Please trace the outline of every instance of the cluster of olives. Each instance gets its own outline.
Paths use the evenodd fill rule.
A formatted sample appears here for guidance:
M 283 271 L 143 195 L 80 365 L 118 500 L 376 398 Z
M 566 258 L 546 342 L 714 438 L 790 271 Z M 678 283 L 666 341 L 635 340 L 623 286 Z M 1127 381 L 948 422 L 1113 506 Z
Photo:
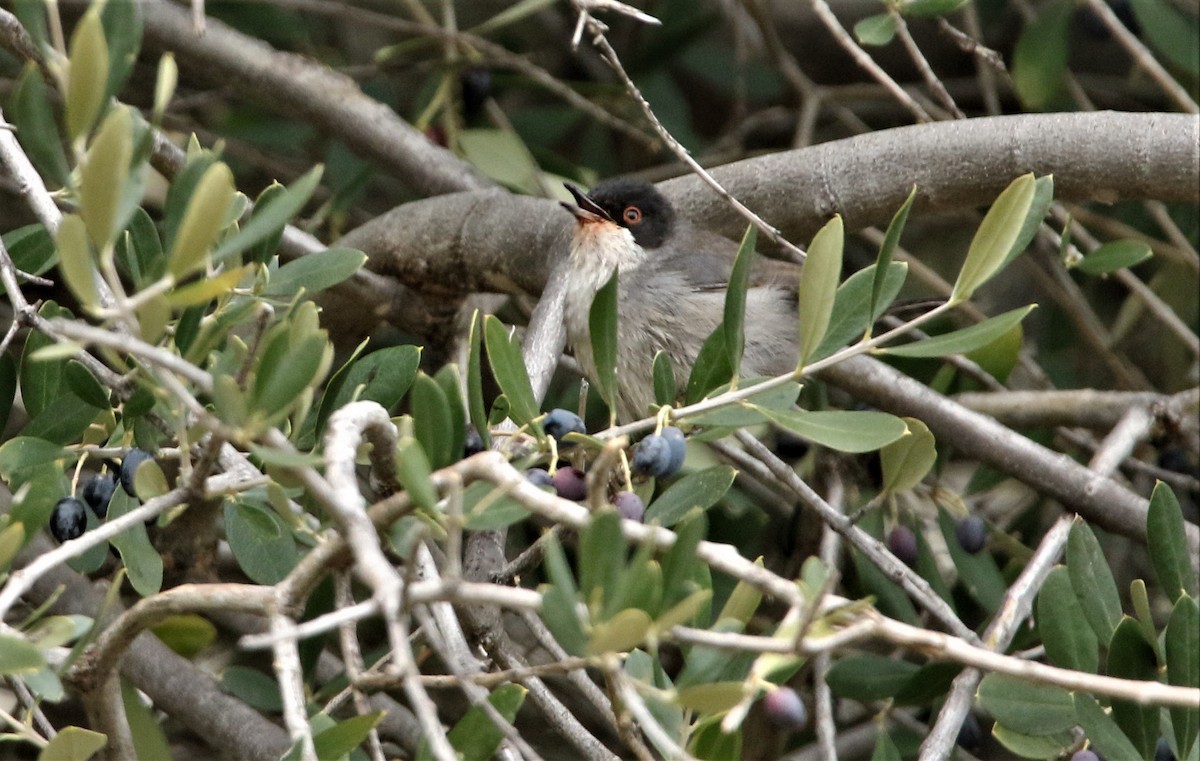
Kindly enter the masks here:
M 685 436 L 679 428 L 667 425 L 660 433 L 647 435 L 637 445 L 630 463 L 631 473 L 637 477 L 665 477 L 674 474 L 682 467 L 686 453 Z M 552 488 L 559 497 L 574 501 L 581 501 L 587 497 L 586 474 L 572 465 L 556 468 L 553 477 L 542 468 L 531 468 L 524 473 L 528 481 L 539 487 Z M 543 431 L 560 443 L 570 433 L 586 433 L 586 426 L 580 416 L 568 410 L 557 408 L 548 412 L 543 421 Z M 645 513 L 645 505 L 641 497 L 630 491 L 620 491 L 613 497 L 613 503 L 622 518 L 641 521 Z
M 985 547 L 987 538 L 987 527 L 983 519 L 972 515 L 957 521 L 955 525 L 955 533 L 958 544 L 962 549 L 970 554 L 977 554 Z M 916 537 L 913 530 L 903 525 L 897 525 L 887 535 L 886 544 L 889 550 L 899 559 L 910 567 L 916 564 L 918 557 L 918 547 Z
M 80 498 L 70 496 L 59 499 L 52 512 L 49 524 L 50 533 L 60 543 L 76 539 L 85 532 L 87 525 L 85 505 L 101 520 L 106 517 L 110 501 L 115 491 L 118 478 L 111 473 L 100 473 L 92 476 L 80 490 Z M 130 496 L 136 497 L 133 477 L 139 465 L 153 458 L 147 451 L 135 448 L 128 451 L 121 462 L 119 480 L 122 487 Z

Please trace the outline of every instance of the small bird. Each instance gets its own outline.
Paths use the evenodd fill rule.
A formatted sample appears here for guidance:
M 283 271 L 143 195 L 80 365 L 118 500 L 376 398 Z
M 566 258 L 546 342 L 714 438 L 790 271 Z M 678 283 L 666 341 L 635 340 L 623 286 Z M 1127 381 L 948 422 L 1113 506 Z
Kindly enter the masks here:
M 654 401 L 652 367 L 657 351 L 666 351 L 673 363 L 677 388 L 684 388 L 701 345 L 722 320 L 725 292 L 738 248 L 732 241 L 680 219 L 667 199 L 648 182 L 619 178 L 600 183 L 588 195 L 568 183 L 567 187 L 576 202 L 561 204 L 575 216 L 576 224 L 570 247 L 564 317 L 568 340 L 585 375 L 594 382 L 596 378 L 588 316 L 595 295 L 618 269 L 618 308 L 617 417 L 623 422 L 645 417 Z M 744 353 L 740 373 L 745 377 L 783 374 L 794 369 L 797 357 L 797 320 L 796 291 L 799 268 L 791 264 L 759 259 L 754 262 L 746 300 Z

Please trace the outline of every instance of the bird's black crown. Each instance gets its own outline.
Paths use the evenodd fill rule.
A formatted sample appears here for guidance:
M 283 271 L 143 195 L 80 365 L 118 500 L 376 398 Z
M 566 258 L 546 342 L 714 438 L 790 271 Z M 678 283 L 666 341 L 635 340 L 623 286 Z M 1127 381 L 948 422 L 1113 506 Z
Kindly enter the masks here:
M 644 248 L 651 249 L 661 246 L 671 234 L 675 220 L 675 212 L 669 201 L 651 184 L 638 180 L 626 178 L 615 178 L 599 183 L 587 196 L 607 212 L 615 222 L 630 230 L 636 242 Z

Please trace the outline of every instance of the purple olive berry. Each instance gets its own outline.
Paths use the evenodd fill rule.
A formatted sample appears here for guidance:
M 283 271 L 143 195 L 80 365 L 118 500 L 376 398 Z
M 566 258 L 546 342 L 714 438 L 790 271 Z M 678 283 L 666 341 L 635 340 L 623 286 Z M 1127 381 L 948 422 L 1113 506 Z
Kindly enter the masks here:
M 82 488 L 81 493 L 83 500 L 97 517 L 102 519 L 106 517 L 109 504 L 116 488 L 116 478 L 112 473 L 95 474 Z
M 1099 756 L 1093 751 L 1089 749 L 1084 749 L 1076 752 L 1072 755 L 1070 761 L 1100 761 Z
M 587 497 L 586 477 L 582 470 L 572 467 L 563 467 L 557 469 L 552 478 L 555 488 L 559 497 L 574 501 L 580 501 Z
M 636 449 L 631 464 L 631 469 L 634 475 L 659 477 L 668 473 L 672 459 L 671 446 L 668 441 L 659 435 L 651 434 L 641 440 Z
M 956 538 L 961 548 L 972 555 L 981 551 L 986 545 L 987 529 L 985 522 L 977 516 L 970 516 L 957 522 L 955 529 Z
M 806 707 L 797 692 L 789 687 L 778 687 L 767 694 L 763 699 L 764 709 L 767 717 L 778 727 L 791 731 L 800 731 L 807 725 L 808 720 Z
M 50 518 L 49 527 L 51 534 L 60 544 L 80 537 L 86 529 L 87 519 L 84 505 L 80 500 L 73 497 L 66 497 L 59 500 L 54 507 Z
M 576 413 L 560 408 L 555 408 L 548 413 L 543 422 L 543 428 L 548 435 L 561 442 L 568 433 L 586 433 L 586 427 L 583 420 Z
M 127 452 L 122 461 L 120 473 L 120 482 L 126 493 L 133 497 L 137 497 L 134 480 L 137 469 L 143 463 L 152 459 L 152 455 L 144 450 L 133 448 Z
M 898 525 L 889 532 L 886 543 L 889 550 L 899 559 L 910 567 L 916 564 L 919 554 L 916 536 L 911 529 L 903 525 Z
M 524 475 L 527 481 L 539 488 L 554 488 L 554 484 L 549 474 L 546 470 L 539 468 L 530 468 L 525 471 Z
M 686 455 L 686 441 L 683 433 L 678 427 L 668 426 L 663 428 L 660 435 L 668 443 L 670 450 L 670 458 L 667 472 L 662 475 L 669 475 L 679 471 L 683 465 Z
M 614 498 L 614 504 L 621 517 L 625 519 L 641 522 L 645 513 L 645 505 L 642 499 L 635 493 L 628 491 L 620 491 Z

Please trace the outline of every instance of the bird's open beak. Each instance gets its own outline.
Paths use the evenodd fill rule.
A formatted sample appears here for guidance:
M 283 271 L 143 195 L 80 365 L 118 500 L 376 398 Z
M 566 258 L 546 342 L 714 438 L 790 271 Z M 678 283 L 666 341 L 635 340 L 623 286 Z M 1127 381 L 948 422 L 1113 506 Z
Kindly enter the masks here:
M 569 183 L 563 184 L 575 199 L 575 203 L 559 202 L 563 207 L 570 212 L 579 220 L 583 222 L 599 222 L 604 221 L 613 222 L 610 215 L 577 187 Z

